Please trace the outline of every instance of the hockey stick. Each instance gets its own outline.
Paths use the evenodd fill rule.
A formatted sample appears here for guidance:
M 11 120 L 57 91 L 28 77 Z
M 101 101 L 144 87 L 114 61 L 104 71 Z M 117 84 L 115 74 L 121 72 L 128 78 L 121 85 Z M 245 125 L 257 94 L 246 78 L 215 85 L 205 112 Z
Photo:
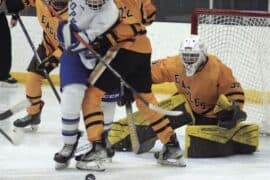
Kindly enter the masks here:
M 94 50 L 92 46 L 88 44 L 85 40 L 81 38 L 79 34 L 75 32 L 73 32 L 73 34 L 77 40 L 81 42 L 93 55 L 95 55 L 99 62 L 100 62 L 110 70 L 116 77 L 120 79 L 121 82 L 123 82 L 124 86 L 128 88 L 132 93 L 134 95 L 140 100 L 150 109 L 154 111 L 158 112 L 162 114 L 173 116 L 178 116 L 182 114 L 182 111 L 174 111 L 166 110 L 148 102 L 128 83 L 124 80 L 120 74 L 106 62 L 102 59 L 98 53 Z M 111 49 L 113 50 L 108 50 L 111 51 L 118 51 L 118 49 Z
M 31 104 L 31 103 L 28 99 L 24 99 L 26 100 L 23 100 L 10 108 L 2 113 L 0 113 L 0 120 L 4 120 L 10 117 L 16 113 L 19 112 L 24 109 L 30 106 Z
M 133 152 L 137 154 L 139 151 L 140 147 L 139 138 L 137 132 L 133 113 L 132 108 L 132 104 L 131 99 L 127 99 L 127 101 L 125 103 L 125 107 L 127 116 L 127 120 L 130 133 L 130 139 L 132 147 Z M 125 96 L 125 87 L 124 82 L 121 81 L 120 92 L 120 96 Z
M 35 56 L 38 61 L 39 64 L 43 63 L 42 62 L 42 61 L 39 56 L 31 39 L 25 26 L 24 25 L 24 24 L 21 19 L 19 15 L 18 17 L 18 20 L 21 27 L 24 33 L 31 48 Z M 59 95 L 51 79 L 46 71 L 46 70 L 43 69 L 43 72 L 51 87 L 53 91 L 53 92 L 57 99 L 60 104 L 60 102 L 61 100 Z
M 14 141 L 4 130 L 0 128 L 0 132 L 11 144 L 15 145 Z

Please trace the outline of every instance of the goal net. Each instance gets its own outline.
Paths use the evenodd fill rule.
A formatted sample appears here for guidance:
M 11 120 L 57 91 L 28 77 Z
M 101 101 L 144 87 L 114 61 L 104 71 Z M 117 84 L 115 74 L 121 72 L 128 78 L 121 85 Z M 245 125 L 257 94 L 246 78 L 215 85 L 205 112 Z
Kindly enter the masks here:
M 191 33 L 200 35 L 200 36 L 208 48 L 208 52 L 216 55 L 227 65 L 232 69 L 234 75 L 242 85 L 245 91 L 246 100 L 244 108 L 248 115 L 248 121 L 259 123 L 262 133 L 270 133 L 270 14 L 266 12 L 232 10 L 212 9 L 195 9 L 192 14 Z

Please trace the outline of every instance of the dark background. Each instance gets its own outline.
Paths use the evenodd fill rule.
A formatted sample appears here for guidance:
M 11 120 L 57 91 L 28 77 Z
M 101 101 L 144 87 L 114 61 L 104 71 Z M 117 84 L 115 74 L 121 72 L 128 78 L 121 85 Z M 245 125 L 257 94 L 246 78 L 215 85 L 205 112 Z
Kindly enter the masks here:
M 155 4 L 157 7 L 157 21 L 174 22 L 190 22 L 190 18 L 192 10 L 192 9 L 197 8 L 208 8 L 209 6 L 209 0 L 152 0 Z M 229 9 L 248 10 L 252 10 L 267 11 L 268 9 L 268 0 L 214 0 L 214 3 L 213 8 L 218 9 Z M 30 8 L 25 10 L 22 14 L 25 15 L 35 15 L 35 10 L 32 8 Z

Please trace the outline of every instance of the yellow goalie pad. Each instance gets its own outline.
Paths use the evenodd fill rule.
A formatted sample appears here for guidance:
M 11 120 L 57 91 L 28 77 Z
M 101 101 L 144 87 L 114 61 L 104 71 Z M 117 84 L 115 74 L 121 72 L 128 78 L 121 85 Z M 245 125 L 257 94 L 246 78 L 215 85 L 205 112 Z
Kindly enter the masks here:
M 176 117 L 169 117 L 170 122 L 173 128 L 175 129 L 184 125 L 194 122 L 194 117 L 188 103 L 187 104 L 185 98 L 182 94 L 179 94 L 175 95 L 170 98 L 160 102 L 159 106 L 166 109 L 171 110 L 176 109 L 174 110 L 179 110 L 183 111 L 183 115 Z M 111 144 L 120 147 L 120 149 L 127 150 L 131 150 L 129 136 L 130 135 L 129 130 L 127 119 L 126 117 L 125 117 L 113 123 L 112 128 L 108 135 L 108 139 Z M 150 140 L 154 140 L 152 139 L 157 137 L 156 136 L 152 129 L 149 125 L 149 123 L 143 116 L 139 111 L 133 113 L 133 117 L 134 115 L 136 129 L 140 143 L 142 144 L 147 141 Z M 146 149 L 151 149 L 150 147 L 148 148 L 143 148 Z
M 221 128 L 217 126 L 212 125 L 194 126 L 187 126 L 186 130 L 185 139 L 185 155 L 188 157 L 217 157 L 226 156 L 234 154 L 249 154 L 255 152 L 258 146 L 259 140 L 259 128 L 257 124 L 239 123 L 237 126 L 231 129 L 227 129 Z

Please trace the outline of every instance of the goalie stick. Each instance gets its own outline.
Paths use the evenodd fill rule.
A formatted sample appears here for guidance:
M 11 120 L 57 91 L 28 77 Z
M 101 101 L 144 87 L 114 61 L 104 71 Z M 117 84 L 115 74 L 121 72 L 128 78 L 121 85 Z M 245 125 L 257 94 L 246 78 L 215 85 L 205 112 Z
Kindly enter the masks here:
M 161 108 L 157 106 L 146 101 L 131 85 L 124 80 L 120 74 L 105 61 L 100 56 L 93 48 L 91 45 L 90 45 L 83 39 L 81 37 L 78 33 L 74 32 L 73 33 L 73 34 L 77 40 L 83 44 L 92 54 L 96 56 L 97 60 L 100 62 L 110 70 L 116 77 L 120 79 L 121 82 L 123 82 L 124 86 L 128 88 L 132 93 L 134 95 L 139 99 L 149 108 L 154 111 L 158 112 L 162 114 L 173 116 L 178 116 L 182 114 L 182 111 L 172 111 Z M 110 53 L 116 51 L 117 53 L 118 49 L 111 49 L 106 53 Z
M 0 114 L 0 120 L 4 120 L 10 117 L 16 113 L 19 112 L 24 109 L 30 106 L 31 106 L 31 102 L 27 99 L 23 100 L 20 102 L 12 106 L 12 107 L 5 111 L 1 113 Z
M 130 139 L 132 147 L 132 151 L 137 154 L 139 154 L 138 153 L 140 149 L 140 144 L 139 139 L 136 128 L 135 121 L 132 108 L 132 100 L 129 98 L 128 98 L 125 103 L 125 108 L 127 116 L 127 120 L 130 133 Z M 125 90 L 124 82 L 121 81 L 120 91 L 120 95 L 122 99 L 125 95 L 125 91 L 127 93 Z

